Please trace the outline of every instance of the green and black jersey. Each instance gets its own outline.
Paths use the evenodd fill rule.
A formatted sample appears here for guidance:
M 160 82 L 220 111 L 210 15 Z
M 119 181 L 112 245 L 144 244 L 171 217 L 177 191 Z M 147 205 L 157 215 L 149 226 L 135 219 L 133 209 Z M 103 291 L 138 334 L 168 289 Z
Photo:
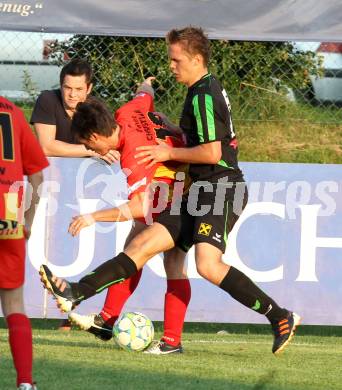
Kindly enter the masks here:
M 243 177 L 242 173 L 238 166 L 237 155 L 237 143 L 233 127 L 228 96 L 221 85 L 213 75 L 207 74 L 189 88 L 185 102 L 180 122 L 180 126 L 185 134 L 187 142 L 187 146 L 191 147 L 215 141 L 221 141 L 222 147 L 222 159 L 216 164 L 190 164 L 189 174 L 194 181 L 203 180 L 214 182 L 220 177 L 228 176 L 230 181 L 242 181 Z

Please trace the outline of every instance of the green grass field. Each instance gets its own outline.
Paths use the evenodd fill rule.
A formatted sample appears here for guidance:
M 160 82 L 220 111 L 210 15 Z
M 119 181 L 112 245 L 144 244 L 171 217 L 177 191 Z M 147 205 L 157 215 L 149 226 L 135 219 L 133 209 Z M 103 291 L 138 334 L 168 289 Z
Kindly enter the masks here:
M 342 389 L 341 363 L 342 359 L 342 327 L 326 327 L 304 326 L 299 328 L 297 335 L 286 351 L 279 357 L 274 357 L 271 352 L 272 340 L 269 327 L 264 325 L 212 324 L 186 324 L 183 339 L 185 353 L 181 355 L 161 356 L 149 356 L 142 353 L 131 353 L 120 350 L 110 341 L 105 343 L 82 331 L 63 332 L 56 330 L 58 320 L 33 320 L 35 355 L 34 373 L 40 390 L 67 390 L 154 389 L 239 390 L 256 389 L 274 390 L 278 389 L 307 390 L 323 389 L 327 390 Z M 7 331 L 1 318 L 0 325 L 0 390 L 10 390 L 15 388 L 15 374 L 7 341 Z M 156 337 L 160 336 L 162 324 L 156 323 Z M 216 333 L 221 330 L 227 331 L 222 336 Z

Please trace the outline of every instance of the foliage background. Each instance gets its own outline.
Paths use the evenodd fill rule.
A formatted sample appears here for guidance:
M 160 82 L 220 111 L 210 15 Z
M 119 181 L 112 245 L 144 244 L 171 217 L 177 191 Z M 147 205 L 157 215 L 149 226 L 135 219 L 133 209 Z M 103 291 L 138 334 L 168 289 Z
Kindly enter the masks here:
M 228 92 L 232 105 L 234 123 L 240 145 L 240 159 L 246 161 L 300 162 L 309 163 L 342 163 L 342 109 L 335 104 L 324 104 L 315 100 L 311 83 L 313 77 L 321 78 L 324 73 L 322 58 L 313 50 L 300 51 L 292 42 L 252 42 L 220 41 L 212 41 L 212 57 L 210 69 L 219 79 Z M 167 113 L 174 122 L 178 121 L 186 91 L 185 87 L 176 83 L 169 70 L 166 44 L 164 39 L 151 38 L 93 36 L 85 36 L 75 35 L 65 40 L 50 42 L 48 63 L 62 65 L 69 59 L 76 57 L 84 58 L 92 63 L 95 76 L 94 93 L 106 100 L 111 108 L 115 109 L 132 97 L 137 84 L 150 75 L 156 76 L 156 109 Z M 24 78 L 27 91 L 31 96 L 34 89 L 28 77 Z M 29 119 L 32 105 L 25 104 L 24 108 Z

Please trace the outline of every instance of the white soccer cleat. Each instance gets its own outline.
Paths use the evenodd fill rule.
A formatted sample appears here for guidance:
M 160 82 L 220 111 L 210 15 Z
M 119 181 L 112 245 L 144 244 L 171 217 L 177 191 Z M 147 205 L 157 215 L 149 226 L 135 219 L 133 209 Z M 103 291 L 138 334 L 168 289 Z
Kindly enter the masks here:
M 176 345 L 178 346 L 173 346 L 162 340 L 163 341 L 152 342 L 150 346 L 145 350 L 144 349 L 144 353 L 154 355 L 163 355 L 175 353 L 183 353 L 183 349 L 181 344 Z
M 69 319 L 71 323 L 77 326 L 81 329 L 93 334 L 98 338 L 104 341 L 109 341 L 112 337 L 112 327 L 105 322 L 100 314 L 82 315 L 75 312 L 69 314 Z

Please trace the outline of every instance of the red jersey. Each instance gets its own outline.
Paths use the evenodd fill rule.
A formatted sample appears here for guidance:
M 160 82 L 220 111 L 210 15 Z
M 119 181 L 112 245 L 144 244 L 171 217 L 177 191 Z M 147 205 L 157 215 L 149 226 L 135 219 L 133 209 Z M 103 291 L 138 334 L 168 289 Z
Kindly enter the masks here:
M 26 121 L 22 111 L 11 102 L 0 96 L 0 220 L 7 220 L 18 221 L 18 211 L 21 205 L 23 188 L 22 184 L 24 175 L 31 175 L 42 170 L 49 164 L 35 136 Z
M 144 92 L 140 92 L 130 101 L 115 112 L 115 118 L 120 127 L 119 144 L 117 149 L 121 154 L 120 163 L 123 171 L 127 177 L 129 199 L 136 193 L 144 192 L 146 188 L 153 180 L 164 181 L 171 183 L 174 181 L 176 173 L 181 170 L 187 170 L 187 165 L 182 164 L 175 162 L 170 162 L 158 163 L 146 170 L 146 164 L 138 165 L 135 156 L 137 153 L 136 149 L 138 146 L 153 145 L 157 145 L 156 138 L 161 138 L 171 146 L 179 147 L 185 145 L 180 137 L 173 134 L 152 120 L 154 108 L 152 96 Z

